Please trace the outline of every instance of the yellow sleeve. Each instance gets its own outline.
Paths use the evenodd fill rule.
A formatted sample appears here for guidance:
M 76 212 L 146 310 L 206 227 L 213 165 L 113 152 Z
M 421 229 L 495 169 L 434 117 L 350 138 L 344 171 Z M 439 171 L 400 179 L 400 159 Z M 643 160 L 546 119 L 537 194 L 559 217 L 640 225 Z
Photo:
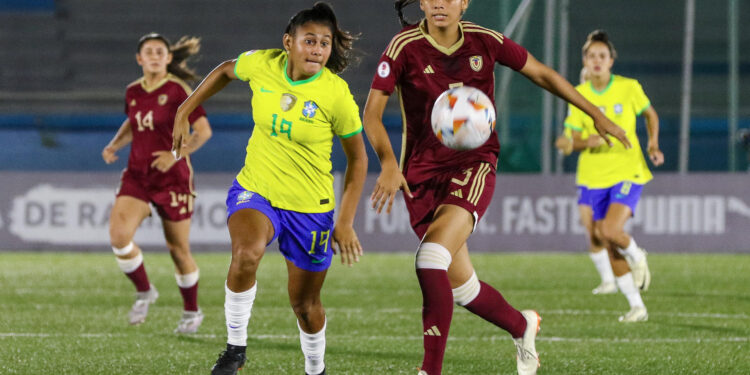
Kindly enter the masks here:
M 578 108 L 572 104 L 568 104 L 568 114 L 564 121 L 564 125 L 566 129 L 568 128 L 579 132 L 583 130 L 584 126 L 584 116 L 588 116 Z
M 363 129 L 358 107 L 351 93 L 347 84 L 342 79 L 342 84 L 339 90 L 341 94 L 334 109 L 332 126 L 335 134 L 342 138 L 347 138 L 360 133 Z
M 237 77 L 241 80 L 245 81 L 249 81 L 253 73 L 258 60 L 258 58 L 256 58 L 262 54 L 257 53 L 259 50 L 252 50 L 241 53 L 236 60 L 234 72 Z
M 646 95 L 640 83 L 635 80 L 633 91 L 633 109 L 636 115 L 640 115 L 644 111 L 649 108 L 651 104 L 649 99 Z

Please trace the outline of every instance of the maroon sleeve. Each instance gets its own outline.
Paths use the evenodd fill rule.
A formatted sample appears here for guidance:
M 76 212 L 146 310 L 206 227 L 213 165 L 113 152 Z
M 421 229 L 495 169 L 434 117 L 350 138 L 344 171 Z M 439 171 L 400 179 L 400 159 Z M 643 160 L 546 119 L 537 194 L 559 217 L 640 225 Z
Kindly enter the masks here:
M 378 63 L 376 74 L 374 76 L 371 88 L 380 90 L 386 92 L 389 96 L 393 92 L 403 70 L 403 66 L 401 62 L 403 59 L 404 54 L 403 53 L 398 56 L 396 61 L 392 59 L 385 53 L 388 51 L 388 47 L 382 55 Z
M 525 66 L 528 57 L 528 53 L 526 49 L 507 37 L 503 37 L 502 43 L 491 37 L 491 49 L 496 62 L 502 65 L 508 66 L 512 69 L 517 71 L 521 69 Z
M 203 105 L 199 106 L 190 114 L 188 119 L 190 124 L 192 124 L 198 119 L 201 117 L 206 116 L 206 112 L 202 106 Z

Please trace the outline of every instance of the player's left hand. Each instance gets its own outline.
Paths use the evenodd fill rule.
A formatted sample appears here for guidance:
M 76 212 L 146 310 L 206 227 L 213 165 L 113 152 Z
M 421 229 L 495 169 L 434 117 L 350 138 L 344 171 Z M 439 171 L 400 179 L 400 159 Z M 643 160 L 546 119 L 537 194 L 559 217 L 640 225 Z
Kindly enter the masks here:
M 163 173 L 168 171 L 177 161 L 173 155 L 170 151 L 156 151 L 151 154 L 156 157 L 151 164 L 151 168 L 155 168 Z
M 350 267 L 355 263 L 359 262 L 359 258 L 363 255 L 363 250 L 356 233 L 353 227 L 344 225 L 336 225 L 333 232 L 333 240 L 332 247 L 334 254 L 340 254 L 342 264 L 346 265 Z
M 648 154 L 651 161 L 653 165 L 658 167 L 664 163 L 664 156 L 662 152 L 659 148 L 658 146 L 650 145 L 649 145 L 647 149 Z
M 187 145 L 190 134 L 190 125 L 187 119 L 181 120 L 176 117 L 173 128 L 173 140 L 171 153 L 172 157 L 179 160 L 183 156 L 186 154 L 184 149 Z
M 625 130 L 620 127 L 607 118 L 603 114 L 596 119 L 594 119 L 594 125 L 596 129 L 599 134 L 607 143 L 611 148 L 613 145 L 607 134 L 614 136 L 618 140 L 628 149 L 632 147 L 630 142 L 627 137 Z

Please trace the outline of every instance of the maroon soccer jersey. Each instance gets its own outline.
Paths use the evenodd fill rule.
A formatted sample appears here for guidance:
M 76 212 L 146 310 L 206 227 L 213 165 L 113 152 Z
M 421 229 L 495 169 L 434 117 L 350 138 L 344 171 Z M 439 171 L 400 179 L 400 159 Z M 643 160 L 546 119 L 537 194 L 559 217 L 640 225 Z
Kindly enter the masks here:
M 127 114 L 133 136 L 127 170 L 134 175 L 146 178 L 153 184 L 163 186 L 171 184 L 190 183 L 190 177 L 192 173 L 189 158 L 184 158 L 179 161 L 166 173 L 161 173 L 150 165 L 156 157 L 151 154 L 157 151 L 170 151 L 172 146 L 172 133 L 175 115 L 179 106 L 188 96 L 192 90 L 178 77 L 169 74 L 164 80 L 152 88 L 145 89 L 142 78 L 127 86 L 125 98 L 125 113 Z M 189 123 L 193 123 L 199 118 L 206 115 L 205 110 L 199 106 L 189 115 Z
M 495 131 L 484 145 L 469 151 L 456 151 L 442 145 L 432 131 L 430 118 L 434 102 L 441 93 L 450 88 L 463 85 L 476 87 L 488 95 L 494 104 L 494 64 L 499 63 L 518 71 L 524 67 L 528 55 L 526 50 L 508 38 L 497 32 L 466 21 L 460 21 L 461 38 L 451 49 L 440 46 L 426 33 L 424 20 L 421 24 L 405 28 L 393 38 L 381 58 L 371 87 L 391 94 L 394 90 L 398 90 L 402 107 L 405 137 L 401 155 L 401 164 L 405 177 L 410 184 L 418 184 L 437 175 L 450 172 L 476 162 L 484 161 L 496 166 L 499 149 L 499 142 Z

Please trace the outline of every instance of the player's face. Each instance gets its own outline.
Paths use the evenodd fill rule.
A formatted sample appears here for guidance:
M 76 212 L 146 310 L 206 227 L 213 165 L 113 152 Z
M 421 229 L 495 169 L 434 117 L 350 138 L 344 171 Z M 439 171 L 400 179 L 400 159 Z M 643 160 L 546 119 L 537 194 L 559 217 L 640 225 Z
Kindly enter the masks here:
M 601 42 L 595 42 L 590 45 L 583 58 L 583 63 L 590 78 L 605 78 L 609 77 L 614 61 L 606 44 Z
M 140 50 L 136 55 L 136 59 L 139 65 L 142 66 L 144 74 L 163 74 L 167 72 L 167 65 L 172 61 L 172 56 L 164 42 L 154 39 L 143 43 Z
M 331 54 L 333 38 L 331 30 L 329 26 L 315 22 L 309 22 L 300 26 L 294 31 L 294 35 L 284 34 L 283 43 L 289 55 L 289 64 L 287 73 L 292 79 L 296 80 L 309 78 L 319 72 L 326 64 Z
M 428 26 L 432 26 L 442 28 L 456 25 L 467 8 L 469 0 L 420 0 L 420 8 L 424 11 Z

